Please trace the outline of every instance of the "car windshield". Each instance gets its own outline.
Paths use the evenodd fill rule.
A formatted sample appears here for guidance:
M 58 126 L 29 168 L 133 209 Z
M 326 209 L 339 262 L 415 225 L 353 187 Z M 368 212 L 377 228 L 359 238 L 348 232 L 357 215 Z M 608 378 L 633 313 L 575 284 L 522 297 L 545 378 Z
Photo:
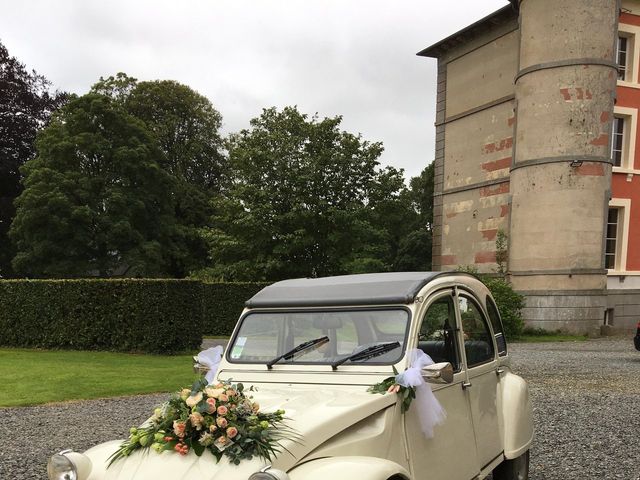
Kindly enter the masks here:
M 386 348 L 370 358 L 357 358 L 344 362 L 345 366 L 353 364 L 393 364 L 402 357 L 409 326 L 409 312 L 403 308 L 362 310 L 326 311 L 251 312 L 244 317 L 228 351 L 228 360 L 233 363 L 268 363 L 298 346 L 315 339 L 325 336 L 330 340 L 316 347 L 307 349 L 293 357 L 279 360 L 278 365 L 297 364 L 333 364 L 373 346 L 399 342 L 399 347 L 391 349 Z

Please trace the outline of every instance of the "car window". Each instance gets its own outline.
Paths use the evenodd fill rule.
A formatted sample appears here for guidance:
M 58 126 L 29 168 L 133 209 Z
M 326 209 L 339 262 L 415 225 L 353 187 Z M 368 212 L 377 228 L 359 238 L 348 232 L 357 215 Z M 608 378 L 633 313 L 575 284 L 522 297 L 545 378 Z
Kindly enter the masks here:
M 486 299 L 486 306 L 493 330 L 499 356 L 507 356 L 507 347 L 503 327 L 497 307 L 491 297 L 487 296 Z
M 476 303 L 468 296 L 461 294 L 458 299 L 464 339 L 464 345 L 468 368 L 490 361 L 494 358 L 494 350 L 493 343 L 487 321 Z
M 410 322 L 409 312 L 405 309 L 386 309 L 329 311 L 251 312 L 243 318 L 238 331 L 230 345 L 228 357 L 232 363 L 265 363 L 308 341 L 325 336 L 329 337 L 329 342 L 292 359 L 282 360 L 280 364 L 293 363 L 314 363 L 329 364 L 371 346 L 399 341 L 400 346 L 384 354 L 354 363 L 385 364 L 396 363 L 402 356 Z
M 430 356 L 436 363 L 441 362 L 450 362 L 457 372 L 459 367 L 455 327 L 455 312 L 453 296 L 445 296 L 437 300 L 429 306 L 422 320 L 419 336 L 418 348 Z

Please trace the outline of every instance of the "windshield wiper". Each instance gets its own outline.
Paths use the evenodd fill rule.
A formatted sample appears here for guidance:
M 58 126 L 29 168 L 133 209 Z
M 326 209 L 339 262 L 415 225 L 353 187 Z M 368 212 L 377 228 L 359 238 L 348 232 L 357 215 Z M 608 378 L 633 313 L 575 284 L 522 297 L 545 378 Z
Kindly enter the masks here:
M 267 363 L 266 365 L 269 370 L 272 369 L 273 365 L 283 359 L 287 360 L 307 352 L 308 350 L 317 348 L 322 345 L 330 341 L 329 336 L 323 336 L 303 343 L 297 346 L 284 354 L 277 357 Z
M 381 355 L 401 346 L 400 342 L 397 341 L 370 346 L 361 351 L 339 360 L 335 362 L 331 365 L 333 370 L 337 370 L 337 367 L 348 361 L 357 361 L 366 360 Z

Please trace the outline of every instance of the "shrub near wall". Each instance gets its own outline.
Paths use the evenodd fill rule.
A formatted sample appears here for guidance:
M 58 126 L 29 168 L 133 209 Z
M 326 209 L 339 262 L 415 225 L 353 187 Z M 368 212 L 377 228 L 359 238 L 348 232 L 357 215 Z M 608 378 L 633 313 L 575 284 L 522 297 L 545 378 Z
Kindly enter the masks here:
M 110 280 L 18 280 L 0 281 L 0 345 L 18 347 L 55 348 L 85 350 L 136 351 L 156 353 L 173 353 L 199 349 L 203 330 L 202 285 L 199 281 L 181 280 L 130 279 Z
M 217 336 L 230 336 L 245 305 L 245 302 L 270 283 L 203 283 L 203 307 L 205 318 L 205 334 Z

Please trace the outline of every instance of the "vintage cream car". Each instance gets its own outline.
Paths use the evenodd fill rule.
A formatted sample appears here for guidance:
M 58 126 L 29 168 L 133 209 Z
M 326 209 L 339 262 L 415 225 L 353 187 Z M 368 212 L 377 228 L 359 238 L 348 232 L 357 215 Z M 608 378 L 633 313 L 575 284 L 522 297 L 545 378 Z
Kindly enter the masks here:
M 331 479 L 394 480 L 407 479 L 461 480 L 480 479 L 492 473 L 495 480 L 528 478 L 530 448 L 533 435 L 530 401 L 526 382 L 510 371 L 508 354 L 498 310 L 487 288 L 474 276 L 463 273 L 410 272 L 355 275 L 282 281 L 266 287 L 248 301 L 217 371 L 217 378 L 256 386 L 255 397 L 264 410 L 284 409 L 290 425 L 301 435 L 301 441 L 284 441 L 282 452 L 269 463 L 256 458 L 233 465 L 224 456 L 218 464 L 212 454 L 184 455 L 139 451 L 107 468 L 107 459 L 119 445 L 118 441 L 101 444 L 83 453 L 67 452 L 60 456 L 49 478 L 89 480 L 126 479 L 324 480 Z M 410 366 L 408 353 L 413 347 L 426 352 L 436 363 L 422 372 L 447 416 L 429 437 L 421 431 L 418 407 L 415 403 L 403 414 L 398 394 L 372 394 L 366 390 L 372 385 Z M 299 345 L 307 345 L 293 355 L 280 358 Z M 326 336 L 329 341 L 313 342 Z

